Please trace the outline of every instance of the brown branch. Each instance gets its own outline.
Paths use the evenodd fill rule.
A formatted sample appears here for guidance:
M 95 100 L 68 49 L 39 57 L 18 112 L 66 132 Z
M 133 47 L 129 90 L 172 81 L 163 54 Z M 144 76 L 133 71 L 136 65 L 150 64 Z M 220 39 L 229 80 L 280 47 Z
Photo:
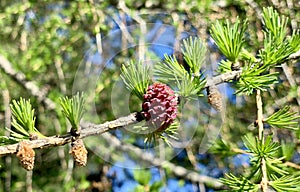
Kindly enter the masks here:
M 261 91 L 259 90 L 257 90 L 256 95 L 257 112 L 257 116 L 258 128 L 259 136 L 258 137 L 261 142 L 264 143 L 264 137 L 263 116 L 263 105 L 261 95 Z M 267 173 L 266 160 L 263 158 L 262 157 L 260 164 L 261 162 L 261 169 L 260 167 L 262 174 L 261 183 L 261 188 L 263 192 L 267 192 L 268 190 L 268 180 Z
M 222 74 L 214 77 L 208 80 L 207 81 L 207 82 L 204 88 L 210 87 L 211 86 L 220 84 L 225 82 L 229 82 L 231 80 L 235 80 L 239 79 L 241 74 L 242 74 L 242 70 L 236 70 L 238 71 L 233 71 Z
M 124 126 L 136 123 L 138 122 L 137 117 L 137 113 L 133 113 L 128 116 L 119 118 L 115 120 L 107 122 L 102 124 L 82 123 L 81 127 L 82 127 L 81 133 L 79 137 L 80 138 L 84 138 L 89 136 L 101 134 L 110 130 L 111 130 Z M 62 136 L 53 136 L 35 140 L 28 141 L 27 143 L 31 148 L 35 149 L 39 149 L 48 147 L 61 146 L 66 144 L 72 142 L 72 138 L 71 134 L 67 134 Z M 17 144 L 13 144 L 4 146 L 0 146 L 0 156 L 4 155 L 13 154 L 17 152 L 18 146 L 18 142 Z

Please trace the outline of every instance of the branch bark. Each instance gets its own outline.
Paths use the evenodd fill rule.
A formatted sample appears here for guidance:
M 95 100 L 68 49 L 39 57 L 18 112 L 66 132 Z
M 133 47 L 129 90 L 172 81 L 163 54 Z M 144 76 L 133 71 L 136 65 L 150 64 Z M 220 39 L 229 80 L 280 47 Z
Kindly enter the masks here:
M 242 70 L 236 70 L 238 71 L 233 71 L 229 72 L 219 75 L 207 80 L 207 82 L 205 86 L 205 88 L 215 85 L 221 84 L 222 83 L 227 82 L 231 80 L 238 80 L 241 74 L 242 74 Z
M 257 118 L 259 137 L 258 137 L 261 142 L 264 143 L 264 137 L 263 132 L 264 134 L 263 119 L 263 105 L 261 95 L 261 91 L 259 90 L 258 89 L 256 95 L 257 113 Z M 267 192 L 268 190 L 268 180 L 267 173 L 266 160 L 263 158 L 262 157 L 261 164 L 261 169 L 262 173 L 261 186 L 263 192 Z
M 107 122 L 102 124 L 82 123 L 81 128 L 81 132 L 79 138 L 83 138 L 94 135 L 99 135 L 110 130 L 136 123 L 138 122 L 137 117 L 137 113 L 133 113 L 129 115 L 128 116 L 119 118 L 115 120 Z M 28 141 L 27 143 L 31 148 L 35 149 L 39 149 L 48 147 L 61 146 L 66 144 L 72 142 L 72 138 L 71 134 L 68 133 L 68 134 L 60 136 L 53 136 L 35 140 Z M 17 144 L 13 144 L 4 146 L 0 146 L 0 156 L 16 153 L 18 148 L 18 142 Z

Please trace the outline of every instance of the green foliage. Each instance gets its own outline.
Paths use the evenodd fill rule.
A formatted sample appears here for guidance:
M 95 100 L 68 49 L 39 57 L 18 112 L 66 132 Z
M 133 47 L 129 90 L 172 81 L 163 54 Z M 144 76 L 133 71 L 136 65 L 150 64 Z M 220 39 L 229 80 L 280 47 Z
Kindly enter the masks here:
M 218 68 L 217 72 L 222 73 L 230 72 L 231 70 L 231 68 L 232 62 L 228 60 L 221 60 L 218 66 Z
M 253 94 L 254 90 L 257 89 L 264 91 L 265 91 L 269 88 L 275 83 L 277 83 L 277 77 L 279 73 L 278 72 L 270 73 L 266 73 L 267 69 L 265 65 L 261 65 L 260 63 L 249 63 L 248 65 L 243 68 L 242 73 L 237 83 L 238 87 L 237 91 L 235 93 L 240 94 L 244 93 L 248 95 Z
M 253 93 L 254 89 L 259 89 L 265 91 L 277 82 L 277 77 L 278 73 L 269 73 L 270 68 L 275 66 L 285 61 L 295 50 L 291 44 L 294 40 L 288 41 L 286 36 L 287 32 L 287 17 L 280 17 L 278 13 L 271 7 L 264 9 L 263 18 L 263 23 L 265 27 L 264 34 L 264 48 L 261 50 L 259 50 L 259 59 L 255 59 L 251 54 L 244 50 L 242 54 L 242 58 L 246 59 L 247 64 L 243 69 L 241 76 L 238 82 L 238 87 L 237 93 L 245 93 L 249 95 Z M 295 33 L 292 38 L 298 39 Z
M 63 110 L 63 112 L 69 121 L 73 129 L 78 130 L 80 127 L 79 123 L 80 123 L 81 118 L 82 118 L 84 113 L 85 97 L 83 93 L 77 93 L 76 95 L 71 98 L 65 97 L 60 99 L 60 104 Z
M 37 138 L 44 138 L 45 136 L 39 132 L 35 126 L 35 122 L 36 118 L 34 115 L 34 110 L 31 105 L 30 100 L 26 100 L 22 98 L 21 97 L 19 101 L 13 100 L 11 105 L 10 106 L 12 113 L 12 120 L 11 125 L 12 125 L 14 129 L 5 128 L 10 132 L 10 136 L 0 136 L 0 145 L 3 145 L 15 143 L 20 141 L 21 140 L 27 140 Z
M 187 98 L 185 99 L 192 98 L 197 95 L 198 96 L 202 96 L 201 90 L 202 91 L 205 85 L 206 81 L 202 75 L 199 77 L 193 77 L 189 75 L 185 75 L 187 76 L 180 81 L 177 81 L 176 84 L 178 88 L 178 94 L 183 98 Z
M 273 180 L 268 183 L 278 192 L 287 192 L 285 191 L 292 192 L 298 192 L 300 189 L 300 179 L 299 175 L 298 177 L 291 175 L 287 175 L 289 176 L 285 176 L 279 177 L 273 176 Z
M 260 61 L 251 53 L 247 50 L 246 49 L 242 49 L 241 54 L 241 59 L 246 62 L 251 63 L 256 63 Z
M 202 65 L 205 60 L 206 48 L 206 46 L 203 41 L 199 38 L 194 38 L 190 37 L 190 38 L 183 40 L 182 48 L 181 49 L 184 56 L 184 59 L 189 66 L 191 71 L 196 77 L 199 76 L 200 70 Z
M 300 50 L 300 43 L 299 45 L 300 39 L 300 32 L 298 29 L 297 31 L 293 31 L 293 33 L 290 39 L 288 39 L 290 47 L 291 46 L 293 50 L 293 52 L 296 52 Z
M 158 81 L 168 84 L 176 87 L 173 89 L 178 90 L 179 95 L 185 98 L 190 98 L 194 96 L 202 96 L 201 92 L 205 85 L 206 81 L 203 74 L 200 73 L 201 67 L 205 59 L 206 47 L 202 41 L 198 38 L 194 38 L 190 37 L 190 38 L 183 41 L 182 47 L 182 51 L 184 59 L 188 66 L 189 66 L 190 70 L 188 71 L 184 68 L 182 64 L 180 64 L 175 56 L 171 56 L 165 55 L 165 61 L 157 63 L 154 67 L 154 75 L 157 77 Z
M 263 158 L 266 162 L 267 168 L 268 177 L 272 174 L 277 175 L 283 176 L 289 173 L 285 170 L 285 167 L 282 162 L 283 158 L 284 157 L 278 158 L 278 157 L 280 146 L 278 143 L 272 141 L 272 136 L 270 136 L 266 137 L 265 141 L 261 140 L 260 139 L 259 141 L 257 137 L 253 138 L 255 137 L 249 135 L 245 136 L 243 140 L 245 145 L 250 153 L 253 153 L 253 157 L 251 158 L 251 162 L 253 166 L 253 173 L 256 179 L 260 179 L 262 175 L 262 171 L 260 168 L 262 160 Z
M 297 120 L 300 118 L 300 116 L 296 116 L 297 112 L 290 112 L 290 106 L 285 106 L 285 107 L 279 110 L 264 120 L 265 122 L 274 127 L 280 128 L 284 128 L 288 129 L 297 130 L 299 125 Z
M 137 96 L 140 100 L 143 100 L 143 95 L 145 94 L 148 87 L 151 82 L 151 71 L 149 66 L 147 65 L 143 65 L 142 61 L 135 63 L 136 62 L 132 60 L 126 64 L 128 65 L 122 65 L 121 72 L 122 70 L 121 77 L 127 88 L 127 89 Z
M 180 63 L 179 65 L 179 63 L 175 56 L 171 56 L 165 55 L 165 59 L 164 62 L 158 62 L 154 67 L 154 75 L 156 75 L 158 79 L 158 81 L 162 82 L 166 84 L 170 84 L 171 82 L 178 81 L 182 81 L 188 74 L 188 73 Z
M 232 174 L 226 174 L 226 178 L 222 178 L 221 181 L 225 184 L 229 186 L 230 186 L 231 190 L 227 190 L 230 191 L 242 192 L 244 191 L 251 192 L 258 191 L 259 187 L 259 185 L 251 182 L 250 180 L 242 176 L 238 177 L 237 177 Z
M 211 28 L 210 32 L 212 37 L 222 53 L 225 55 L 228 60 L 234 63 L 238 61 L 237 60 L 243 46 L 244 41 L 244 34 L 246 30 L 247 22 L 248 21 L 243 21 L 242 25 L 241 22 L 239 18 L 238 17 L 234 25 L 231 25 L 227 19 L 226 22 L 221 22 L 217 20 L 211 27 Z
M 171 138 L 175 140 L 177 140 L 178 139 L 176 135 L 178 135 L 178 132 L 177 132 L 179 125 L 180 125 L 178 121 L 177 120 L 171 124 L 163 133 L 159 133 L 159 138 L 163 140 L 165 143 L 171 147 L 172 146 L 170 141 L 169 138 Z
M 284 42 L 284 40 L 286 37 L 287 32 L 287 28 L 288 18 L 284 16 L 280 16 L 277 11 L 272 8 L 274 7 L 266 7 L 268 8 L 263 8 L 263 23 L 265 28 L 265 32 L 269 34 L 275 41 L 273 45 L 277 45 L 277 46 Z
M 288 171 L 287 167 L 283 163 L 283 159 L 286 157 L 279 157 L 280 146 L 284 151 L 286 147 L 282 147 L 277 143 L 272 141 L 272 136 L 267 136 L 264 140 L 259 140 L 258 138 L 248 134 L 243 139 L 244 145 L 248 148 L 247 152 L 251 155 L 251 171 L 248 176 L 241 176 L 237 177 L 230 173 L 225 175 L 227 176 L 221 179 L 221 181 L 235 191 L 258 191 L 259 187 L 257 183 L 261 181 L 262 175 L 262 168 L 261 170 L 262 161 L 265 161 L 266 165 L 266 171 L 269 182 L 269 185 L 278 191 L 295 191 L 299 190 L 299 186 L 300 182 L 299 180 L 299 176 L 291 175 Z M 223 144 L 218 146 L 224 148 L 228 148 L 228 145 Z M 286 152 L 284 153 L 289 153 L 292 151 Z
M 150 192 L 158 192 L 162 190 L 160 190 L 163 186 L 164 185 L 162 181 L 157 181 L 153 183 L 150 187 Z
M 265 28 L 264 33 L 264 49 L 260 50 L 259 56 L 262 60 L 264 64 L 269 66 L 279 64 L 285 61 L 291 54 L 295 52 L 298 46 L 295 46 L 295 39 L 299 39 L 294 31 L 290 42 L 287 37 L 287 28 L 288 18 L 284 16 L 280 16 L 277 11 L 272 8 L 273 7 L 263 8 L 263 23 Z
M 34 115 L 34 109 L 32 109 L 32 107 L 30 103 L 30 100 L 26 100 L 22 98 L 21 97 L 19 101 L 13 100 L 11 105 L 10 105 L 12 113 L 12 125 L 15 129 L 15 131 L 11 130 L 11 136 L 20 139 L 28 139 L 32 136 L 44 137 L 35 127 L 35 121 L 36 119 Z
M 30 131 L 31 133 L 35 131 L 36 130 L 35 125 L 34 109 L 32 109 L 32 107 L 30 103 L 30 100 L 26 100 L 22 98 L 20 98 L 20 101 L 13 100 L 12 104 L 10 105 L 12 112 L 13 117 L 12 118 L 12 126 L 14 126 L 18 131 L 24 135 L 29 136 Z
M 277 46 L 274 45 L 274 37 L 273 37 L 269 34 L 268 33 L 264 41 L 264 49 L 259 51 L 259 57 L 261 58 L 265 65 L 269 65 L 268 66 L 280 64 L 288 59 L 289 55 L 290 55 L 295 52 L 294 51 L 293 47 L 291 47 L 289 42 L 284 42 Z
M 233 149 L 231 148 L 234 148 L 233 144 L 229 143 L 223 139 L 217 139 L 215 143 L 214 142 L 212 146 L 209 150 L 211 153 L 220 155 L 222 157 L 226 157 L 231 156 L 237 154 L 231 150 Z
M 149 144 L 158 142 L 157 141 L 157 139 L 162 139 L 168 146 L 172 146 L 170 140 L 169 140 L 170 138 L 175 140 L 179 139 L 175 136 L 179 134 L 178 133 L 177 131 L 179 126 L 179 123 L 176 119 L 169 127 L 162 132 L 158 132 L 158 131 L 151 132 L 146 134 L 145 137 L 144 143 Z M 142 130 L 150 129 L 149 128 L 149 127 L 138 127 Z
M 0 146 L 3 145 L 13 144 L 18 142 L 21 140 L 18 138 L 23 138 L 22 135 L 15 135 L 14 137 L 2 136 L 0 136 Z

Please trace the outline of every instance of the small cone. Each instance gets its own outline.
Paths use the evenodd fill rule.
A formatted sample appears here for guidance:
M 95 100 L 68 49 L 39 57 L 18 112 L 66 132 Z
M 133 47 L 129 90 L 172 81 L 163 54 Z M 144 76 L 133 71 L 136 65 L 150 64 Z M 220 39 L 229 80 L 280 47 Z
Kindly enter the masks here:
M 78 139 L 73 142 L 72 143 L 72 147 L 69 153 L 73 156 L 74 159 L 76 164 L 79 166 L 86 166 L 87 160 L 87 155 L 88 151 L 86 149 L 82 139 Z
M 221 111 L 223 107 L 222 100 L 222 96 L 215 85 L 211 86 L 210 85 L 207 89 L 208 99 L 209 104 L 213 107 L 218 111 Z
M 24 168 L 29 171 L 33 169 L 34 167 L 35 153 L 33 149 L 24 141 L 19 142 L 18 151 L 16 155 L 19 159 L 22 166 Z
M 156 133 L 157 132 L 162 132 L 170 126 L 174 121 L 176 119 L 177 113 L 178 98 L 174 91 L 168 86 L 162 83 L 154 83 L 147 88 L 147 92 L 144 95 L 144 101 L 142 105 L 142 110 L 143 108 L 142 114 L 150 127 L 155 128 Z

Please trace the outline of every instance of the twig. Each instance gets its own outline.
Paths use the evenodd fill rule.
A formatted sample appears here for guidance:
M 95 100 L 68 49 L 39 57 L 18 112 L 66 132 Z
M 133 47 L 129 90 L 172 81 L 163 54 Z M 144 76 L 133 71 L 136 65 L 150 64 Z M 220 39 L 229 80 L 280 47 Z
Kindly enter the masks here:
M 95 0 L 89 0 L 89 2 L 91 5 L 91 11 L 93 15 L 93 20 L 95 24 L 95 26 L 94 28 L 96 32 L 96 36 L 95 34 L 96 40 L 97 50 L 100 55 L 101 55 L 103 51 L 102 44 L 102 39 L 100 31 L 102 29 L 100 28 L 102 23 L 103 23 L 103 19 L 100 18 L 103 18 L 103 13 L 100 9 L 96 9 L 96 5 L 94 1 Z
M 81 127 L 82 127 L 81 133 L 79 137 L 79 138 L 83 138 L 94 135 L 101 134 L 110 130 L 116 129 L 116 128 L 136 123 L 138 122 L 137 117 L 137 113 L 133 113 L 128 116 L 124 117 L 108 122 L 102 124 L 82 123 Z M 62 136 L 53 136 L 42 139 L 40 139 L 28 141 L 28 144 L 31 148 L 36 149 L 57 146 L 61 146 L 71 142 L 72 138 L 71 134 L 67 134 Z M 4 146 L 0 146 L 0 156 L 10 154 L 12 154 L 17 152 L 18 142 L 17 144 L 13 144 Z
M 72 173 L 74 169 L 74 160 L 73 158 L 69 158 L 67 163 L 68 167 L 67 165 L 67 169 L 64 179 L 64 183 L 69 183 L 72 177 Z
M 183 177 L 194 182 L 204 183 L 214 188 L 221 188 L 223 185 L 216 179 L 206 176 L 202 176 L 197 173 L 176 165 L 169 162 L 162 162 L 151 154 L 147 154 L 140 149 L 126 144 L 121 143 L 121 141 L 115 138 L 114 142 L 118 148 L 128 151 L 129 150 L 135 152 L 143 160 L 150 162 L 154 165 L 159 166 L 166 166 L 170 168 L 175 175 L 179 177 Z M 46 97 L 44 93 L 36 86 L 34 82 L 26 80 L 25 75 L 20 72 L 17 73 L 12 67 L 9 61 L 7 61 L 4 57 L 0 55 L 0 67 L 7 75 L 11 76 L 14 80 L 22 85 L 26 89 L 34 96 L 38 98 L 41 102 L 45 103 L 48 109 L 52 109 L 55 107 L 55 103 Z M 83 123 L 80 138 L 88 137 L 89 136 L 99 134 L 103 137 L 112 139 L 112 135 L 107 133 L 108 134 L 101 134 L 107 131 L 138 122 L 137 117 L 137 113 L 133 113 L 126 117 L 124 117 L 102 124 L 97 125 L 89 123 Z M 64 145 L 71 142 L 72 138 L 70 134 L 67 134 L 63 136 L 56 136 L 48 137 L 44 139 L 40 139 L 29 141 L 28 144 L 33 148 L 41 148 L 55 146 L 59 146 Z M 218 84 L 239 78 L 241 71 L 234 71 L 227 73 L 214 77 L 207 82 L 205 87 Z M 0 156 L 3 155 L 16 153 L 18 144 L 14 144 L 12 145 L 0 146 Z M 256 98 L 260 97 L 260 91 Z M 258 108 L 263 105 L 258 104 Z
M 197 166 L 197 161 L 195 155 L 194 156 L 193 152 L 191 148 L 191 145 L 189 145 L 191 144 L 187 145 L 185 149 L 186 149 L 187 155 L 188 158 L 190 162 L 193 166 L 195 170 L 199 170 L 199 168 Z
M 60 165 L 62 169 L 67 169 L 67 162 L 65 160 L 66 156 L 66 152 L 63 148 L 59 148 L 57 151 L 58 156 L 60 159 Z M 61 125 L 58 119 L 57 118 L 53 118 L 53 126 L 55 127 L 56 133 L 61 133 L 62 130 Z
M 263 141 L 264 138 L 263 137 L 263 111 L 262 107 L 263 103 L 262 105 L 261 91 L 258 89 L 256 93 L 256 97 L 257 111 L 257 120 L 259 131 L 258 129 L 259 135 L 259 140 Z
M 261 91 L 259 90 L 257 90 L 256 95 L 257 113 L 257 120 L 259 131 L 258 129 L 259 135 L 259 140 L 263 142 L 264 144 L 264 138 L 263 134 L 264 130 L 263 125 L 263 106 L 261 95 Z M 262 158 L 261 163 L 261 169 L 262 173 L 261 186 L 263 192 L 267 192 L 268 190 L 268 182 L 267 173 L 266 162 L 264 158 Z
M 293 30 L 297 30 L 297 21 L 296 17 L 297 18 L 294 10 L 293 10 L 295 5 L 294 4 L 292 0 L 286 0 L 287 8 L 289 11 L 289 17 L 291 21 L 291 26 Z M 296 5 L 296 2 L 295 3 Z
M 233 71 L 222 74 L 214 77 L 208 80 L 207 81 L 207 82 L 204 88 L 206 88 L 210 86 L 217 85 L 222 83 L 227 82 L 231 80 L 235 80 L 239 79 L 240 75 L 242 74 L 242 70 L 237 70 L 239 71 Z

